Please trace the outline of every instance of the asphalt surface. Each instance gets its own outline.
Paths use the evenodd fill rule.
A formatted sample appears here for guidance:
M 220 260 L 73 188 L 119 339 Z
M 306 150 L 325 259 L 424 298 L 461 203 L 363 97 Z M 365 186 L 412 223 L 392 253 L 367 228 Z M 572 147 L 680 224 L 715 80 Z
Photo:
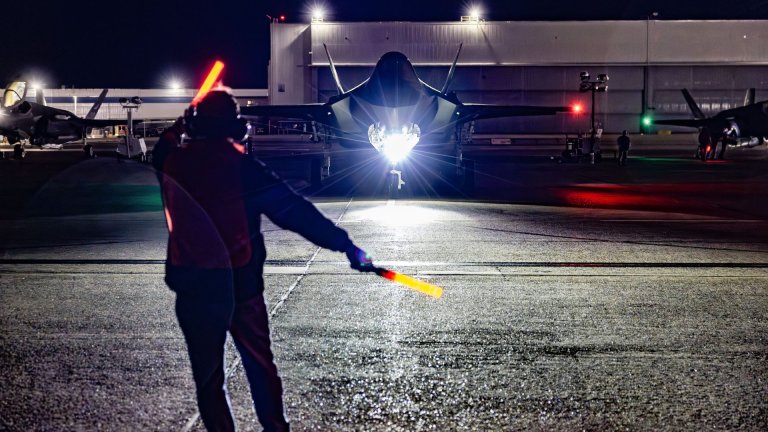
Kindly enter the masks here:
M 295 430 L 766 430 L 768 426 L 768 192 L 764 160 L 740 160 L 710 164 L 681 159 L 634 158 L 624 170 L 614 165 L 560 165 L 545 161 L 495 160 L 478 165 L 477 191 L 439 194 L 440 190 L 391 201 L 357 190 L 361 179 L 350 176 L 315 194 L 318 206 L 372 254 L 377 263 L 444 287 L 445 295 L 437 300 L 371 275 L 352 272 L 341 254 L 321 250 L 296 235 L 264 223 L 268 254 L 266 282 L 276 360 L 284 380 L 286 409 Z M 163 284 L 165 228 L 153 173 L 144 165 L 104 158 L 76 163 L 63 157 L 36 160 L 32 154 L 23 165 L 7 160 L 0 167 L 0 197 L 14 208 L 0 210 L 0 396 L 0 430 L 201 430 L 183 338 L 175 322 L 172 293 Z M 229 390 L 240 430 L 261 430 L 251 407 L 243 371 L 232 348 L 228 353 Z

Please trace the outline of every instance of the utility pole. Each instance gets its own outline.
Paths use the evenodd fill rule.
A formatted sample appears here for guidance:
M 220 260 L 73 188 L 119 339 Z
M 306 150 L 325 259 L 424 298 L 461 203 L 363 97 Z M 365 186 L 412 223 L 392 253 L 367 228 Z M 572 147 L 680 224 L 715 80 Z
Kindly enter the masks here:
M 595 92 L 607 92 L 608 89 L 607 82 L 609 78 L 607 74 L 598 74 L 596 80 L 590 80 L 590 74 L 586 71 L 582 71 L 580 74 L 580 84 L 579 91 L 583 93 L 584 92 L 591 91 L 591 122 L 590 143 L 593 149 L 594 147 L 596 138 L 595 117 Z

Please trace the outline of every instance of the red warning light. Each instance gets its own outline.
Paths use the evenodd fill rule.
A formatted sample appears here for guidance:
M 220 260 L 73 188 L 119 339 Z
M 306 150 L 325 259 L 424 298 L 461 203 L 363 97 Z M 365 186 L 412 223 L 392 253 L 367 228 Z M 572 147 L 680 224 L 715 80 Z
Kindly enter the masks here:
M 285 22 L 286 18 L 286 16 L 284 15 L 280 15 L 279 17 L 279 21 L 281 22 Z
M 583 112 L 583 108 L 582 104 L 578 103 L 574 103 L 571 108 L 573 113 L 578 114 L 582 113 Z

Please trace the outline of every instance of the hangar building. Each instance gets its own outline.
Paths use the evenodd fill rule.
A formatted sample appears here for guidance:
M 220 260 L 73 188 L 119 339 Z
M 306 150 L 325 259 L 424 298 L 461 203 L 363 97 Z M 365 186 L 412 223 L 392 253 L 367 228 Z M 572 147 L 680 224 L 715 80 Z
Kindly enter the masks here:
M 544 105 L 570 105 L 580 102 L 589 111 L 590 93 L 578 93 L 580 71 L 609 74 L 608 93 L 597 93 L 595 113 L 607 132 L 643 132 L 641 117 L 648 115 L 657 119 L 692 117 L 679 89 L 688 88 L 706 114 L 742 105 L 747 88 L 756 87 L 757 100 L 768 99 L 768 24 L 764 21 L 646 21 L 502 22 L 317 22 L 309 24 L 272 23 L 271 28 L 271 58 L 269 68 L 269 103 L 274 104 L 294 104 L 325 101 L 336 92 L 323 45 L 327 44 L 344 86 L 347 90 L 367 79 L 379 56 L 389 51 L 400 51 L 410 58 L 422 80 L 436 88 L 441 88 L 460 43 L 463 47 L 453 88 L 462 102 Z M 589 130 L 589 114 L 478 121 L 476 133 L 570 133 Z

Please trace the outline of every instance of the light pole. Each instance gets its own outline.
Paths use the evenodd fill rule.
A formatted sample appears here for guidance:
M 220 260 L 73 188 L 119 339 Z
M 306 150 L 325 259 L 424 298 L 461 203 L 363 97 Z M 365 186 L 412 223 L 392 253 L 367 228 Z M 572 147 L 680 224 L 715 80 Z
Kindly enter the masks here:
M 136 140 L 133 134 L 133 111 L 138 109 L 142 103 L 141 97 L 135 96 L 129 99 L 127 98 L 120 98 L 119 101 L 122 107 L 126 110 L 127 116 L 127 125 L 126 148 L 126 154 L 128 158 L 132 158 L 132 146 L 135 140 Z
M 650 118 L 647 113 L 648 109 L 653 109 L 649 107 L 650 94 L 649 90 L 650 78 L 650 55 L 649 51 L 650 39 L 650 21 L 652 17 L 655 21 L 659 15 L 659 13 L 655 11 L 646 16 L 646 64 L 644 70 L 644 80 L 641 117 L 641 133 L 647 132 L 651 122 Z
M 595 80 L 590 80 L 590 74 L 586 71 L 582 71 L 580 74 L 580 81 L 581 79 L 579 90 L 581 93 L 591 91 L 591 122 L 590 143 L 593 149 L 594 148 L 596 132 L 595 123 L 595 92 L 607 92 L 608 89 L 607 82 L 609 78 L 607 74 L 598 74 Z

